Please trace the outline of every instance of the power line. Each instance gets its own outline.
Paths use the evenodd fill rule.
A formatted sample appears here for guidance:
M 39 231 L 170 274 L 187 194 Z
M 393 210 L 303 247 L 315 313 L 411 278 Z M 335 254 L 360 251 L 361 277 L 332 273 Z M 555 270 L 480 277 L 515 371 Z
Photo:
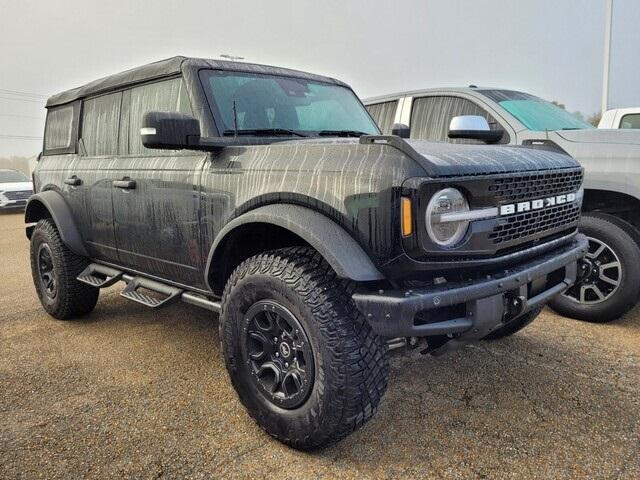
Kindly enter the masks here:
M 43 137 L 34 136 L 18 135 L 8 135 L 0 134 L 0 139 L 15 139 L 36 140 L 42 140 Z
M 5 117 L 19 118 L 36 119 L 44 119 L 44 115 L 42 116 L 34 116 L 15 114 L 4 114 L 0 113 L 0 116 Z
M 34 97 L 46 99 L 48 96 L 44 94 L 31 93 L 27 92 L 4 89 L 0 89 L 0 93 L 13 95 L 20 96 Z
M 41 100 L 37 99 L 17 98 L 0 96 L 0 99 L 10 100 L 22 102 L 31 102 L 41 104 L 45 104 L 44 99 Z

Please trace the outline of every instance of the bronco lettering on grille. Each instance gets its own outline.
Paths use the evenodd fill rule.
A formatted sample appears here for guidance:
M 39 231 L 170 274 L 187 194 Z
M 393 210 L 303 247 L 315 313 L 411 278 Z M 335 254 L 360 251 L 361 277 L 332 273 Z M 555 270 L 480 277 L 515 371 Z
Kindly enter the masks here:
M 570 203 L 576 200 L 577 196 L 575 192 L 574 193 L 564 194 L 530 201 L 526 201 L 510 204 L 500 206 L 500 215 L 508 215 L 536 210 L 552 206 Z

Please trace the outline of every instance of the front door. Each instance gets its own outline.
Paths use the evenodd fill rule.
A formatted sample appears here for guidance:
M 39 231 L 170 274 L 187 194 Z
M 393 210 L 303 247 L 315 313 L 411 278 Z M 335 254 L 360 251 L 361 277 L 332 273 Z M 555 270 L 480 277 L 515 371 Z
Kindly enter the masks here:
M 174 111 L 191 114 L 191 110 L 182 79 L 175 78 L 136 87 L 125 93 L 123 100 L 123 117 L 127 139 L 127 154 L 119 159 L 117 168 L 112 173 L 111 182 L 116 241 L 120 265 L 137 271 L 191 286 L 205 288 L 202 275 L 204 259 L 200 258 L 200 177 L 207 158 L 207 154 L 185 151 L 147 150 L 141 143 L 140 130 L 143 114 L 148 111 Z

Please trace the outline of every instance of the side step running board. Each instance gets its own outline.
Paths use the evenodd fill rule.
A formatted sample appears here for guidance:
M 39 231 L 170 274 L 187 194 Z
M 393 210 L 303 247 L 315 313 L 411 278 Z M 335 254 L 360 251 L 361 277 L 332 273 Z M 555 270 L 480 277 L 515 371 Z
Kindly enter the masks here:
M 99 264 L 92 263 L 78 276 L 77 280 L 97 288 L 109 287 L 119 281 L 124 281 L 127 285 L 120 295 L 126 298 L 152 308 L 158 308 L 179 299 L 185 302 L 220 314 L 221 307 L 220 302 L 212 300 L 203 295 L 184 290 L 161 282 L 142 277 L 130 275 L 119 270 Z M 145 289 L 147 292 L 138 290 Z
M 158 308 L 178 299 L 183 292 L 183 290 L 156 281 L 141 277 L 134 277 L 127 285 L 120 295 L 124 297 L 152 308 Z M 140 292 L 139 289 L 143 289 L 158 294 L 160 298 L 149 294 Z
M 89 265 L 78 275 L 77 280 L 81 282 L 97 288 L 104 288 L 112 285 L 122 279 L 123 272 L 103 265 L 93 263 Z

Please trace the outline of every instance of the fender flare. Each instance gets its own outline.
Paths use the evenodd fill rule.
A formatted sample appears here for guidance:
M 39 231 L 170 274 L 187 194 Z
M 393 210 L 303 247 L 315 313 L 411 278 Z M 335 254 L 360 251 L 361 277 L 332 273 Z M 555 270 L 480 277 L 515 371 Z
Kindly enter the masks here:
M 371 281 L 380 280 L 385 278 L 375 266 L 369 257 L 359 244 L 338 224 L 319 212 L 300 206 L 288 204 L 274 204 L 257 208 L 237 217 L 225 225 L 216 237 L 208 255 L 205 273 L 205 282 L 209 285 L 210 270 L 224 250 L 224 241 L 232 231 L 241 226 L 252 223 L 266 223 L 281 227 L 299 236 L 320 253 L 333 269 L 339 277 L 359 281 Z
M 43 208 L 49 213 L 57 228 L 62 241 L 70 250 L 79 255 L 87 257 L 89 256 L 81 236 L 75 222 L 70 208 L 62 195 L 54 190 L 47 190 L 31 196 L 27 204 L 25 211 L 25 223 L 32 224 L 47 217 L 41 214 Z M 33 230 L 33 224 L 26 227 L 26 235 L 30 240 Z

